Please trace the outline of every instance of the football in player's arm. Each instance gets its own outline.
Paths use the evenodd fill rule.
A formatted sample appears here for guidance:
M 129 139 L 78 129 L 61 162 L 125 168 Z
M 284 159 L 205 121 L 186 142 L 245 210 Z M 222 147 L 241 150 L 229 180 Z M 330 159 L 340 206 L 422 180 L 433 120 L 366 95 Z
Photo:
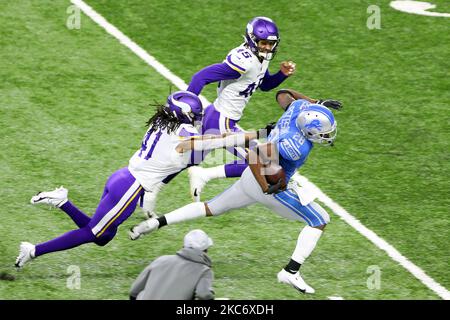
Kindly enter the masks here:
M 287 109 L 275 126 L 268 138 L 268 142 L 257 147 L 249 155 L 249 167 L 244 172 L 239 180 L 219 195 L 204 203 L 195 202 L 157 218 L 149 219 L 132 228 L 129 233 L 130 239 L 135 240 L 142 235 L 155 231 L 161 227 L 205 216 L 216 216 L 237 208 L 242 208 L 255 203 L 261 203 L 281 216 L 293 220 L 305 221 L 307 225 L 300 232 L 295 249 L 288 264 L 277 275 L 279 281 L 290 285 L 303 293 L 314 293 L 314 289 L 303 280 L 299 272 L 300 267 L 310 255 L 316 246 L 325 226 L 329 223 L 329 217 L 326 211 L 314 200 L 314 195 L 290 180 L 298 168 L 302 167 L 313 147 L 313 143 L 328 146 L 332 145 L 336 137 L 337 124 L 331 111 L 325 106 L 302 99 L 292 101 L 289 105 L 283 104 Z M 283 168 L 287 181 L 278 181 L 274 184 L 269 184 L 261 168 L 269 166 L 274 162 Z
M 168 181 L 174 175 L 193 164 L 191 158 L 193 150 L 200 151 L 239 145 L 246 146 L 250 140 L 259 137 L 257 132 L 230 134 L 215 136 L 198 136 L 198 132 L 193 125 L 195 121 L 201 119 L 203 110 L 200 99 L 195 94 L 185 91 L 180 91 L 172 94 L 168 97 L 166 105 L 159 106 L 157 112 L 151 117 L 147 123 L 149 127 L 142 141 L 141 146 L 130 159 L 128 166 L 118 170 L 110 176 L 106 183 L 102 197 L 93 216 L 89 216 L 75 206 L 68 198 L 68 190 L 62 187 L 52 191 L 39 193 L 31 198 L 31 204 L 44 204 L 59 208 L 71 218 L 78 228 L 68 232 L 52 240 L 35 245 L 28 242 L 21 242 L 18 256 L 16 260 L 16 267 L 20 268 L 30 260 L 48 253 L 70 249 L 86 243 L 94 243 L 100 246 L 104 246 L 114 238 L 120 225 L 134 212 L 139 198 L 143 195 L 144 190 L 152 190 L 155 186 Z

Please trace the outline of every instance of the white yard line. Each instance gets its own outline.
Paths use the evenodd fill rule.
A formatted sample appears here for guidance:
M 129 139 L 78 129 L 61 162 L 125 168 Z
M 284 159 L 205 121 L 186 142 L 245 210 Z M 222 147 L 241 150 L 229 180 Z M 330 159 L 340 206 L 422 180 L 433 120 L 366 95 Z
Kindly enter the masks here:
M 188 85 L 180 78 L 173 73 L 171 71 L 149 54 L 141 47 L 125 35 L 120 30 L 110 23 L 82 0 L 71 0 L 72 3 L 78 7 L 88 16 L 122 44 L 128 48 L 155 70 L 181 90 L 187 89 Z M 208 105 L 210 104 L 206 98 L 200 95 L 203 104 Z
M 450 300 L 450 292 L 444 287 L 430 277 L 420 268 L 406 258 L 391 245 L 365 226 L 338 204 L 336 203 L 306 178 L 297 174 L 294 178 L 300 182 L 307 185 L 317 193 L 318 199 L 331 209 L 337 215 L 382 250 L 383 250 L 395 261 L 401 265 L 431 290 L 445 300 Z M 187 84 L 142 48 L 130 39 L 114 26 L 111 24 L 82 0 L 71 0 L 72 3 L 77 6 L 88 16 L 122 44 L 128 48 L 164 77 L 174 84 L 178 89 L 184 90 L 187 88 Z M 205 97 L 200 96 L 204 105 L 209 105 L 210 103 Z

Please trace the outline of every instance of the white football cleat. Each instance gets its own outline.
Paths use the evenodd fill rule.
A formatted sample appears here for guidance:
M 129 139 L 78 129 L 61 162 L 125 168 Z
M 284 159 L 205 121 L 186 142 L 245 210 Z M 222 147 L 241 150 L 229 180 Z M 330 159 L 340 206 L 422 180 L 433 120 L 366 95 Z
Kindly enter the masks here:
M 30 202 L 35 205 L 36 204 L 45 204 L 56 207 L 60 207 L 63 204 L 68 200 L 68 190 L 62 186 L 61 187 L 54 189 L 56 190 L 45 192 L 40 192 L 31 198 Z
M 33 259 L 34 259 L 35 249 L 35 245 L 32 244 L 28 242 L 21 242 L 19 250 L 19 254 L 17 258 L 16 257 L 15 267 L 17 268 L 21 268 L 25 265 L 24 264 Z
M 131 228 L 128 233 L 130 240 L 136 240 L 140 238 L 141 236 L 152 232 L 158 229 L 159 225 L 159 221 L 157 219 L 153 218 L 142 222 L 139 224 Z
M 189 177 L 190 183 L 190 190 L 192 198 L 194 202 L 200 202 L 200 195 L 202 191 L 202 190 L 208 181 L 210 180 L 204 172 L 204 168 L 197 166 L 191 166 L 188 170 Z
M 315 293 L 315 290 L 307 284 L 306 283 L 302 278 L 298 272 L 294 274 L 292 274 L 288 272 L 284 269 L 283 269 L 277 274 L 278 282 L 283 283 L 289 284 L 290 285 L 299 291 L 303 293 L 306 293 L 311 294 Z

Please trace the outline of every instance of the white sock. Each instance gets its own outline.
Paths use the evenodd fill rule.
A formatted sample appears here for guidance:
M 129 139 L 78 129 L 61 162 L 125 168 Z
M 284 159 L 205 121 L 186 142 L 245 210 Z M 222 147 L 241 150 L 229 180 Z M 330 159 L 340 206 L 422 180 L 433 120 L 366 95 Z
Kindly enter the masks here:
M 146 192 L 145 191 L 143 200 L 142 209 L 144 212 L 149 213 L 153 212 L 155 208 L 157 200 L 157 195 L 166 184 L 165 184 L 161 182 L 154 186 L 152 190 Z
M 303 264 L 306 259 L 311 254 L 315 247 L 323 232 L 322 230 L 308 226 L 305 226 L 300 233 L 298 238 L 296 247 L 293 253 L 291 259 L 299 263 Z
M 206 211 L 205 206 L 203 202 L 194 202 L 183 207 L 175 210 L 169 213 L 164 215 L 166 219 L 168 225 L 175 224 L 181 222 L 190 220 L 202 217 L 206 217 Z
M 219 166 L 208 168 L 202 168 L 206 179 L 209 180 L 217 178 L 226 178 L 225 169 L 225 165 L 221 165 Z

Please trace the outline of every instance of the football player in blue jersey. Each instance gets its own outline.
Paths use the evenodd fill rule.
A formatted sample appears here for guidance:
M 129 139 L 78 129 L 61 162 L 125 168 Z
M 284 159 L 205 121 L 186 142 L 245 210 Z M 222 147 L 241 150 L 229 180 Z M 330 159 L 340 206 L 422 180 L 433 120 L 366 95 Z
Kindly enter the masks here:
M 218 81 L 217 97 L 214 102 L 205 109 L 205 115 L 202 120 L 202 134 L 222 134 L 226 132 L 238 132 L 242 130 L 238 125 L 245 108 L 255 90 L 268 91 L 277 87 L 297 70 L 293 61 L 283 61 L 280 65 L 280 70 L 274 74 L 270 74 L 268 70 L 269 64 L 274 57 L 279 47 L 280 37 L 278 28 L 274 21 L 266 17 L 256 17 L 248 22 L 245 32 L 244 43 L 229 52 L 223 62 L 208 66 L 197 72 L 192 78 L 187 90 L 196 94 L 200 94 L 206 84 Z M 246 159 L 247 151 L 241 147 L 227 149 L 241 159 L 228 164 L 207 168 L 196 166 L 189 168 L 190 191 L 194 201 L 200 201 L 200 195 L 206 183 L 213 178 L 240 177 L 242 173 L 247 167 Z M 144 214 L 148 217 L 155 216 L 154 210 L 158 192 L 167 184 L 161 183 L 145 194 L 142 204 Z M 297 99 L 304 98 L 311 102 L 320 103 L 324 101 L 312 99 L 296 93 L 292 90 L 287 91 Z M 340 101 L 332 101 L 336 103 L 326 105 L 332 108 L 341 108 Z M 196 155 L 196 158 L 205 158 L 208 151 Z
M 280 106 L 286 110 L 269 135 L 267 143 L 261 144 L 248 153 L 249 166 L 244 171 L 240 179 L 229 188 L 200 207 L 195 202 L 158 218 L 152 218 L 132 228 L 129 234 L 130 238 L 134 240 L 161 227 L 200 217 L 220 215 L 230 210 L 244 207 L 256 203 L 261 203 L 278 214 L 288 219 L 304 221 L 308 224 L 300 232 L 295 249 L 288 264 L 277 275 L 279 282 L 288 284 L 300 291 L 306 293 L 315 293 L 314 289 L 303 280 L 299 272 L 300 267 L 305 261 L 314 249 L 325 227 L 329 222 L 329 215 L 315 200 L 314 195 L 291 179 L 296 170 L 302 166 L 313 148 L 314 144 L 329 146 L 333 145 L 337 131 L 337 123 L 331 111 L 322 104 L 312 103 L 305 99 L 297 99 L 301 95 L 293 90 L 283 90 L 277 94 L 277 100 Z M 281 166 L 285 173 L 286 178 L 269 184 L 264 171 L 277 166 Z M 327 100 L 327 105 L 335 102 Z

